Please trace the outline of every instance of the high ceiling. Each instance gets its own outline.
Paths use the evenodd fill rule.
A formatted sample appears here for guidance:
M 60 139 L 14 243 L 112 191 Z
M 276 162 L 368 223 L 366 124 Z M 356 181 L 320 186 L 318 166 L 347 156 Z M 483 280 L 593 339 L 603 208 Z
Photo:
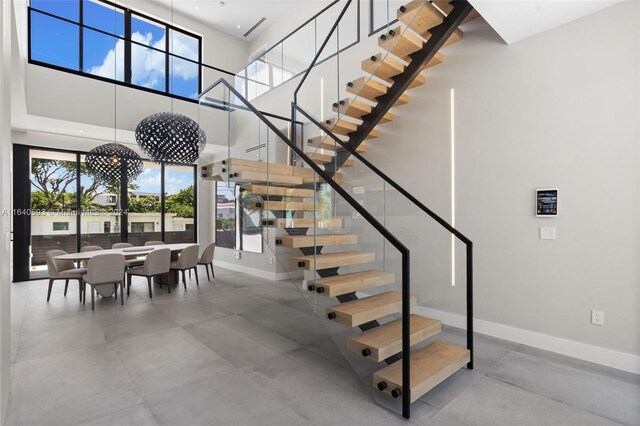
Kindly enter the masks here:
M 557 27 L 621 2 L 623 0 L 469 0 L 480 14 L 507 43 L 511 44 L 544 31 Z
M 173 5 L 174 10 L 186 16 L 204 23 L 240 39 L 250 41 L 272 22 L 301 1 L 299 0 L 178 0 L 155 0 L 170 9 Z M 263 18 L 267 18 L 249 36 L 244 37 L 245 33 Z

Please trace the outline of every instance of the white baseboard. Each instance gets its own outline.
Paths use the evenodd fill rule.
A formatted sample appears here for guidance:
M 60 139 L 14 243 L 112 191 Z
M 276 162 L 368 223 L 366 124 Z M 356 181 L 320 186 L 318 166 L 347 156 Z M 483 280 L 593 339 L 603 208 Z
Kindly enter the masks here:
M 572 357 L 637 374 L 640 374 L 640 356 L 613 350 L 566 339 L 518 328 L 483 320 L 478 319 L 474 321 L 474 331 L 483 334 L 499 338 Z M 439 320 L 444 324 L 459 328 L 466 329 L 466 316 L 418 306 L 412 309 L 413 312 Z
M 304 275 L 304 271 L 297 271 L 276 273 L 239 264 L 217 260 L 213 260 L 214 265 L 226 269 L 243 273 L 257 277 L 274 281 L 280 281 L 290 279 L 302 279 Z

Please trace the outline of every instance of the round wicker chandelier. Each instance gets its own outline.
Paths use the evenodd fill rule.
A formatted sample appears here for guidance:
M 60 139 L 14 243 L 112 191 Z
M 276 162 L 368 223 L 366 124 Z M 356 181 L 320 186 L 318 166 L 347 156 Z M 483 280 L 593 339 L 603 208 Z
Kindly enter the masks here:
M 184 115 L 176 113 L 163 112 L 151 115 L 142 120 L 137 126 L 135 132 L 136 141 L 140 147 L 153 161 L 178 164 L 190 164 L 196 161 L 206 144 L 206 135 L 195 121 Z
M 87 153 L 85 159 L 88 168 L 96 177 L 104 183 L 109 184 L 119 182 L 121 177 L 123 161 L 124 159 L 125 171 L 128 180 L 131 181 L 138 177 L 143 170 L 143 164 L 137 153 L 129 148 L 117 143 L 109 143 L 96 147 Z

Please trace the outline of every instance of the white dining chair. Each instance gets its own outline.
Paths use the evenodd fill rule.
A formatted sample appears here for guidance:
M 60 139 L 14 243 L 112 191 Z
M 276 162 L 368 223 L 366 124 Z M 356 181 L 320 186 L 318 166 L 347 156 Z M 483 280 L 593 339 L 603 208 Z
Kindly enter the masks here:
M 153 241 L 148 241 L 143 244 L 146 246 L 151 246 L 164 245 L 166 244 L 162 241 L 157 241 L 151 240 Z
M 79 288 L 79 300 L 82 301 L 83 288 L 82 277 L 88 270 L 84 268 L 77 268 L 72 260 L 56 260 L 55 257 L 62 255 L 69 254 L 62 250 L 50 250 L 45 253 L 47 267 L 49 278 L 49 282 L 47 298 L 47 302 L 49 302 L 54 281 L 65 279 L 64 297 L 67 295 L 69 280 L 78 280 Z
M 186 280 L 185 271 L 190 270 L 194 270 L 197 285 L 199 285 L 199 281 L 197 269 L 198 257 L 198 253 L 199 249 L 198 245 L 192 245 L 186 247 L 178 256 L 177 260 L 170 262 L 170 270 L 182 271 L 182 276 L 183 284 L 186 291 Z
M 142 276 L 147 278 L 149 294 L 150 298 L 152 298 L 152 278 L 169 273 L 170 269 L 171 250 L 167 248 L 163 249 L 156 249 L 149 253 L 144 261 L 143 265 L 126 270 L 127 278 L 127 295 L 129 295 L 133 276 Z M 168 284 L 169 292 L 171 294 L 170 286 Z
M 204 265 L 206 269 L 208 281 L 212 280 L 209 275 L 209 266 L 211 269 L 211 277 L 215 278 L 213 267 L 213 260 L 215 247 L 215 243 L 210 243 L 204 250 L 197 263 L 197 265 Z
M 104 250 L 101 246 L 93 245 L 89 245 L 87 246 L 81 247 L 80 251 L 81 253 L 88 252 L 96 251 L 100 251 Z M 86 260 L 81 262 L 82 267 L 86 268 L 88 263 Z
M 85 284 L 83 299 L 86 303 L 86 285 L 91 286 L 91 299 L 92 311 L 95 307 L 95 287 L 101 285 L 112 284 L 116 285 L 115 297 L 117 300 L 117 291 L 119 286 L 121 290 L 121 304 L 124 305 L 124 295 L 123 280 L 125 260 L 123 254 L 111 253 L 94 255 L 88 262 L 87 272 L 82 278 Z
M 144 259 L 140 259 L 137 255 L 125 255 L 125 270 L 133 267 L 140 266 L 144 263 Z M 112 249 L 122 249 L 131 248 L 134 246 L 130 243 L 121 242 L 119 243 L 115 243 L 112 245 Z

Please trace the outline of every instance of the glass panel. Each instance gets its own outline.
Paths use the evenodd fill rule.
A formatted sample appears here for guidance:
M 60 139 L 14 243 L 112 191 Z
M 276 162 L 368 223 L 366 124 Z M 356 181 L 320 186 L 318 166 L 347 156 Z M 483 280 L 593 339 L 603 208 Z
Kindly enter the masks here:
M 145 242 L 153 240 L 157 241 L 162 240 L 161 227 L 161 166 L 151 162 L 144 162 L 144 170 L 136 179 L 130 182 L 128 193 L 128 221 L 129 225 L 128 234 L 128 242 L 136 246 L 142 246 Z
M 122 222 L 120 208 L 120 181 L 119 177 L 108 183 L 104 183 L 94 177 L 85 162 L 85 156 L 81 155 L 81 224 L 80 228 L 81 236 L 81 247 L 88 246 L 98 246 L 104 249 L 110 249 L 114 243 L 120 242 L 120 226 Z
M 317 43 L 315 26 L 313 21 L 284 40 L 282 49 L 283 61 L 283 68 L 288 70 L 294 74 L 297 74 L 305 70 L 314 58 L 316 51 L 319 46 Z
M 176 95 L 192 99 L 197 99 L 199 91 L 198 70 L 198 64 L 193 62 L 171 56 L 170 57 L 170 78 L 169 85 L 170 93 Z
M 152 22 L 138 16 L 132 16 L 131 20 L 132 32 L 131 36 L 132 44 L 132 56 L 131 60 L 132 72 L 132 83 L 139 86 L 164 91 L 166 78 L 166 55 L 162 52 L 166 50 L 166 40 L 165 27 Z M 153 49 L 145 48 L 144 46 L 152 47 Z
M 230 182 L 218 181 L 216 187 L 216 246 L 235 249 L 236 245 L 236 183 Z
M 131 20 L 131 26 L 132 40 L 143 45 L 150 46 L 156 49 L 166 51 L 165 26 L 156 23 L 136 15 L 132 15 Z
M 199 60 L 199 40 L 184 33 L 171 29 L 170 31 L 169 52 L 175 55 L 198 62 Z
M 186 243 L 195 242 L 194 224 L 195 210 L 194 185 L 194 170 L 193 166 L 168 166 L 165 167 L 165 243 Z
M 31 150 L 30 154 L 31 160 L 31 251 L 30 278 L 42 278 L 47 276 L 47 271 L 45 253 L 50 250 L 58 249 L 71 253 L 76 252 L 77 216 L 76 195 L 77 191 L 76 172 L 76 155 L 58 152 Z
M 157 51 L 143 47 L 139 45 L 132 44 L 132 84 L 156 90 L 165 91 L 165 67 L 166 55 L 162 52 Z
M 91 27 L 122 37 L 124 36 L 124 22 L 125 20 L 123 10 L 94 0 L 84 0 L 83 7 L 83 22 L 85 26 Z
M 102 33 L 87 29 L 84 29 L 83 34 L 84 39 L 83 50 L 83 71 L 95 75 L 124 82 L 124 41 L 120 39 Z
M 374 0 L 372 6 L 371 12 L 373 16 L 371 21 L 373 25 L 373 29 L 376 30 L 385 27 L 396 19 L 396 11 L 408 2 L 405 0 Z
M 31 54 L 31 59 L 42 62 L 74 70 L 79 70 L 79 26 L 33 11 L 31 13 L 31 32 L 30 36 Z
M 268 91 L 270 87 L 269 84 L 269 67 L 264 58 L 260 58 L 250 64 L 246 69 L 247 83 L 247 95 L 250 100 Z
M 30 5 L 32 8 L 40 10 L 75 22 L 79 22 L 79 4 L 78 0 L 31 0 Z

